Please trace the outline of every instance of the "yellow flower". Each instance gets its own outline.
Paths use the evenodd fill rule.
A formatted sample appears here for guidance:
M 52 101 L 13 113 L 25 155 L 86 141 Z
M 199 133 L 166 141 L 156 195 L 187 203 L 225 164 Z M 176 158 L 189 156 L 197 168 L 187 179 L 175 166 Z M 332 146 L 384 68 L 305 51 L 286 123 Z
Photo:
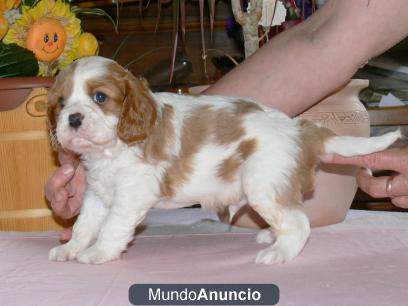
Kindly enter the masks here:
M 23 47 L 33 51 L 37 58 L 40 68 L 39 75 L 48 76 L 55 74 L 59 68 L 61 69 L 68 65 L 77 58 L 77 50 L 79 39 L 81 32 L 80 21 L 71 10 L 69 5 L 60 0 L 41 0 L 38 4 L 33 7 L 23 6 L 22 15 L 10 28 L 4 39 L 4 43 L 15 43 Z
M 0 12 L 5 12 L 10 10 L 19 6 L 21 2 L 21 0 L 0 0 Z
M 0 40 L 4 37 L 8 30 L 8 22 L 6 18 L 0 14 Z
M 97 55 L 99 50 L 99 45 L 97 40 L 93 34 L 87 32 L 83 32 L 85 33 L 82 33 L 79 40 L 78 52 L 78 57 L 85 57 L 90 56 Z

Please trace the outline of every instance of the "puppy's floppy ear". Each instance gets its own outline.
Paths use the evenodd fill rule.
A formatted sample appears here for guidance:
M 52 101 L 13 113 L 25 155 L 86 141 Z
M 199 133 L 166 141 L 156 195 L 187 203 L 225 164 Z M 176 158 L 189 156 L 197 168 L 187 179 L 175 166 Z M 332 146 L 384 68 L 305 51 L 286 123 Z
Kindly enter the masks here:
M 49 89 L 47 97 L 47 125 L 49 132 L 49 138 L 52 148 L 56 151 L 58 151 L 60 145 L 57 139 L 56 132 L 57 125 L 57 121 L 59 114 L 61 110 L 61 106 L 58 102 L 59 98 L 60 98 L 59 94 L 61 91 L 61 83 L 60 78 L 57 77 L 57 80 L 55 81 L 53 86 Z
M 58 151 L 59 147 L 59 145 L 56 134 L 57 120 L 58 114 L 59 112 L 57 108 L 57 105 L 53 103 L 52 104 L 48 102 L 47 113 L 47 124 L 49 132 L 49 138 L 51 146 L 53 150 Z
M 117 127 L 117 133 L 119 138 L 127 144 L 134 144 L 145 139 L 149 134 L 156 121 L 157 114 L 156 109 L 156 105 L 151 95 L 146 81 L 142 79 L 137 79 L 128 71 L 126 82 L 126 96 L 122 108 Z
M 77 63 L 75 62 L 63 70 L 59 72 L 52 86 L 48 91 L 47 100 L 47 123 L 49 131 L 50 141 L 53 149 L 57 151 L 60 146 L 56 135 L 57 121 L 61 110 L 64 104 L 64 93 L 66 94 L 71 93 L 73 84 L 72 83 L 73 81 L 72 76 L 74 71 Z

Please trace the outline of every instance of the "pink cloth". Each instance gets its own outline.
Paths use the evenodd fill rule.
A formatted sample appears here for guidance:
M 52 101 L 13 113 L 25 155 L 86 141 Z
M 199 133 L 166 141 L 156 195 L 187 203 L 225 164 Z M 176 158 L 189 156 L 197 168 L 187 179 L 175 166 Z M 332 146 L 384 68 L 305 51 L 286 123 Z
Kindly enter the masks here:
M 273 283 L 279 286 L 281 293 L 280 305 L 407 305 L 408 287 L 408 220 L 406 215 L 381 213 L 388 217 L 387 223 L 377 215 L 373 218 L 365 216 L 334 226 L 313 230 L 311 237 L 303 252 L 295 260 L 283 265 L 254 265 L 253 260 L 256 252 L 265 246 L 256 244 L 254 232 L 231 233 L 142 235 L 137 237 L 133 246 L 122 256 L 122 260 L 98 266 L 84 265 L 75 262 L 59 263 L 47 261 L 48 250 L 57 244 L 57 233 L 42 234 L 38 233 L 0 233 L 0 306 L 51 305 L 128 305 L 128 287 L 135 283 Z

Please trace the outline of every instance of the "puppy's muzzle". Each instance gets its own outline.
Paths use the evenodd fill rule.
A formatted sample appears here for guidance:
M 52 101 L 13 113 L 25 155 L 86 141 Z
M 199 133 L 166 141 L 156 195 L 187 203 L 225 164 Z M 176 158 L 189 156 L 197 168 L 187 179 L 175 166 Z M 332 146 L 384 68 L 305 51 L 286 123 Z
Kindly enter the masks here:
M 72 128 L 76 129 L 80 127 L 82 123 L 82 121 L 84 117 L 81 113 L 73 113 L 75 114 L 70 114 L 68 118 L 69 124 Z

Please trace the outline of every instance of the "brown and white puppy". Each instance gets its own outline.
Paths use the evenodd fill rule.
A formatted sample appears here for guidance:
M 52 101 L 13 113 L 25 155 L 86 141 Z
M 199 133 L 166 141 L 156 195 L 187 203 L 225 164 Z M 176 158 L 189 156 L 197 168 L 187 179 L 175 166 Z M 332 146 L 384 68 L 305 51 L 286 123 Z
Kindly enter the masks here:
M 59 75 L 49 95 L 49 116 L 52 132 L 61 147 L 79 153 L 87 171 L 87 187 L 81 212 L 73 229 L 72 239 L 68 243 L 52 249 L 49 255 L 50 260 L 64 261 L 75 259 L 80 262 L 97 264 L 119 258 L 132 238 L 135 228 L 143 219 L 150 208 L 177 208 L 199 203 L 205 208 L 220 210 L 229 207 L 231 214 L 247 203 L 257 211 L 271 227 L 276 238 L 273 244 L 257 254 L 256 263 L 279 263 L 293 259 L 302 249 L 311 233 L 308 219 L 301 209 L 302 193 L 313 188 L 313 175 L 321 153 L 337 153 L 347 156 L 365 154 L 384 149 L 401 136 L 400 130 L 375 138 L 340 137 L 307 121 L 289 118 L 282 113 L 244 99 L 221 96 L 194 96 L 150 92 L 145 82 L 136 78 L 112 60 L 99 57 L 89 57 L 78 60 Z M 260 231 L 256 241 L 272 243 L 271 230 Z

